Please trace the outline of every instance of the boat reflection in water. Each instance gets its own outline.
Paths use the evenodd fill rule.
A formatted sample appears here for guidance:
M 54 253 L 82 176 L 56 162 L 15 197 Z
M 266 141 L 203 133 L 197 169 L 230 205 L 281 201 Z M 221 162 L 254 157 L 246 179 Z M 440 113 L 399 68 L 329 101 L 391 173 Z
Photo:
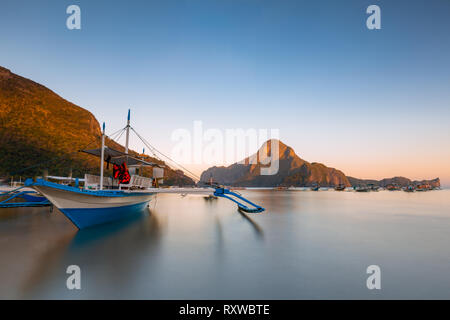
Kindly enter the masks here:
M 243 190 L 242 195 L 264 205 L 268 210 L 260 214 L 246 214 L 251 222 L 237 212 L 235 204 L 222 198 L 208 202 L 201 196 L 166 194 L 157 196 L 157 205 L 149 208 L 141 216 L 96 228 L 78 231 L 58 209 L 51 213 L 48 208 L 21 209 L 0 219 L 0 266 L 0 298 L 59 299 L 282 299 L 374 299 L 373 293 L 365 287 L 367 266 L 375 262 L 390 272 L 388 276 L 406 280 L 392 283 L 376 294 L 379 299 L 402 299 L 449 298 L 450 278 L 446 275 L 450 265 L 450 233 L 450 201 L 449 190 L 410 193 L 381 191 L 364 193 L 324 191 L 318 192 L 300 192 L 268 190 Z M 78 265 L 81 270 L 81 290 L 66 289 L 67 269 L 69 265 Z M 413 262 L 415 268 L 404 268 Z
M 67 298 L 85 297 L 84 293 L 73 291 L 68 294 L 67 289 L 61 285 L 61 281 L 69 276 L 66 272 L 68 266 L 75 265 L 80 267 L 83 278 L 83 290 L 88 289 L 92 292 L 101 287 L 105 290 L 108 286 L 109 281 L 121 281 L 133 283 L 137 268 L 140 268 L 141 259 L 145 259 L 157 251 L 161 232 L 161 221 L 147 209 L 121 220 L 100 226 L 72 232 L 53 241 L 54 246 L 49 247 L 39 255 L 29 272 L 24 278 L 20 294 L 22 298 L 32 298 L 36 297 L 53 298 L 56 290 L 58 297 Z M 57 210 L 54 214 L 62 216 Z M 93 287 L 89 286 L 89 282 L 93 283 Z M 152 258 L 150 263 L 156 262 Z M 91 279 L 92 275 L 96 279 Z

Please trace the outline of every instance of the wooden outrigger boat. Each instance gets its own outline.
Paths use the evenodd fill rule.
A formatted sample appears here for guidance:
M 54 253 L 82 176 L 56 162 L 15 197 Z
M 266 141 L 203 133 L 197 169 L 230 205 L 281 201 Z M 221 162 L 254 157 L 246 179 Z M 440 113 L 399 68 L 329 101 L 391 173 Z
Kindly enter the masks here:
M 392 183 L 394 184 L 390 184 L 386 185 L 385 189 L 386 188 L 389 191 L 397 191 L 401 190 L 400 186 L 396 184 Z
M 337 185 L 333 188 L 337 191 L 344 191 L 346 188 L 345 184 L 341 184 L 343 183 Z
M 156 194 L 161 193 L 196 194 L 226 198 L 236 203 L 241 211 L 253 213 L 263 212 L 265 209 L 251 202 L 240 195 L 220 186 L 212 188 L 159 188 L 157 182 L 163 177 L 163 166 L 145 161 L 129 154 L 128 148 L 130 125 L 130 111 L 128 111 L 127 126 L 122 130 L 126 130 L 126 139 L 125 152 L 118 151 L 105 146 L 105 125 L 103 124 L 101 148 L 82 151 L 101 158 L 100 177 L 86 175 L 84 188 L 80 188 L 77 184 L 73 186 L 64 185 L 40 179 L 34 181 L 28 178 L 25 185 L 34 189 L 44 196 L 80 229 L 97 225 L 120 219 L 142 210 L 146 207 Z M 131 175 L 126 183 L 115 183 L 114 179 L 104 176 L 104 161 L 118 166 L 141 167 L 146 166 L 153 167 L 154 179 L 135 175 Z M 157 187 L 151 187 L 155 181 Z
M 359 185 L 354 188 L 356 192 L 370 192 L 370 188 L 364 185 Z
M 416 191 L 420 191 L 419 192 L 432 190 L 432 188 L 430 184 L 419 184 L 415 186 Z
M 0 208 L 7 208 L 28 207 L 32 207 L 47 206 L 51 204 L 45 197 L 38 193 L 34 190 L 22 186 L 17 188 L 12 188 L 8 190 L 4 191 L 0 191 Z M 16 201 L 22 199 L 26 202 L 20 201 Z

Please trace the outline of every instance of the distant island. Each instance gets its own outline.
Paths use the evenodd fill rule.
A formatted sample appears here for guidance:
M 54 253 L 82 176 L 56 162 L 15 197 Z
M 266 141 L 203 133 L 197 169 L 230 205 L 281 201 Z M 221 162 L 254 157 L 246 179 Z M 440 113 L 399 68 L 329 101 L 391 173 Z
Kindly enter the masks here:
M 413 180 L 403 177 L 399 176 L 397 177 L 389 178 L 385 178 L 380 180 L 362 179 L 351 177 L 347 177 L 352 185 L 352 186 L 363 185 L 367 185 L 372 184 L 376 186 L 385 187 L 391 185 L 396 185 L 404 187 L 411 185 L 429 185 L 434 188 L 438 188 L 441 186 L 439 178 L 428 180 Z
M 279 170 L 277 174 L 273 175 L 260 175 L 261 164 L 250 164 L 249 159 L 255 159 L 258 153 L 263 154 L 263 152 L 270 153 L 270 140 L 264 143 L 258 152 L 248 158 L 244 159 L 241 163 L 235 163 L 226 167 L 222 166 L 220 167 L 215 166 L 207 169 L 201 175 L 201 183 L 207 184 L 210 179 L 217 183 L 230 186 L 251 187 L 272 187 L 283 186 L 287 187 L 292 186 L 296 187 L 311 186 L 317 184 L 324 187 L 329 187 L 343 185 L 347 187 L 370 184 L 383 187 L 392 184 L 404 187 L 413 184 L 428 184 L 435 188 L 440 186 L 440 179 L 438 178 L 432 180 L 414 181 L 407 178 L 401 177 L 388 178 L 380 180 L 375 180 L 359 179 L 347 176 L 340 170 L 315 162 L 311 163 L 300 158 L 292 148 L 280 141 L 274 141 L 279 143 Z

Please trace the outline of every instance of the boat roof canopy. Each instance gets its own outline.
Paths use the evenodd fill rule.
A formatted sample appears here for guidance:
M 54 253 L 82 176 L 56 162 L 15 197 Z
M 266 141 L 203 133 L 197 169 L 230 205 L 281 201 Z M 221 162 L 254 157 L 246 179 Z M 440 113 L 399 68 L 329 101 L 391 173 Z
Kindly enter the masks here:
M 107 161 L 109 157 L 109 162 L 113 164 L 120 165 L 126 161 L 129 167 L 134 166 L 142 166 L 163 167 L 165 166 L 154 163 L 142 160 L 120 151 L 105 146 L 104 153 L 104 161 Z M 101 155 L 101 147 L 96 149 L 83 150 L 81 151 L 98 157 L 102 156 Z

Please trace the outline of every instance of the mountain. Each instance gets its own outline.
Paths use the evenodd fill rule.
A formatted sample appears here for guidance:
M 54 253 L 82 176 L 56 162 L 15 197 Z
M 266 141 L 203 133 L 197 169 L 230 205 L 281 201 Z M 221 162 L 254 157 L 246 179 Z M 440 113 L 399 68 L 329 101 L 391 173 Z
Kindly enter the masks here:
M 204 171 L 201 175 L 200 183 L 208 183 L 211 178 L 215 182 L 224 185 L 234 186 L 253 187 L 297 186 L 310 186 L 317 183 L 321 186 L 335 186 L 343 183 L 346 187 L 371 184 L 383 187 L 392 184 L 403 186 L 422 184 L 429 184 L 433 187 L 440 187 L 440 179 L 438 178 L 431 180 L 413 181 L 404 177 L 396 177 L 379 180 L 360 179 L 352 177 L 347 177 L 342 171 L 328 167 L 323 164 L 314 162 L 310 163 L 300 158 L 292 148 L 277 140 L 268 140 L 261 147 L 258 152 L 238 163 L 235 163 L 227 167 L 222 166 L 220 167 L 214 166 Z M 268 163 L 267 158 L 271 153 L 271 141 L 279 143 L 279 169 L 277 173 L 273 175 L 261 175 L 261 168 L 267 167 L 260 163 Z M 258 155 L 263 155 L 262 159 Z
M 407 178 L 403 177 L 399 177 L 387 178 L 381 180 L 377 180 L 361 179 L 351 177 L 347 177 L 352 185 L 354 186 L 358 185 L 362 185 L 373 184 L 377 186 L 385 187 L 388 185 L 395 184 L 404 187 L 411 185 L 429 184 L 433 187 L 438 188 L 440 187 L 440 179 L 436 178 L 431 180 L 411 180 Z
M 81 176 L 85 173 L 99 174 L 99 159 L 77 151 L 86 147 L 95 148 L 100 145 L 101 132 L 99 123 L 92 113 L 64 99 L 49 89 L 35 82 L 17 75 L 0 66 L 0 177 L 6 177 L 10 175 L 19 175 L 23 177 L 41 175 L 44 169 L 49 169 L 49 175 L 67 175 L 72 170 L 74 176 Z M 165 170 L 165 184 L 191 185 L 195 182 L 180 171 L 172 170 L 168 166 Z M 123 151 L 124 147 L 107 138 L 106 145 L 119 150 Z M 150 157 L 146 157 L 151 161 L 163 164 L 160 160 Z M 133 150 L 129 152 L 136 154 Z
M 242 163 L 236 163 L 226 167 L 212 167 L 203 172 L 201 176 L 201 182 L 208 182 L 211 178 L 216 182 L 220 184 L 236 186 L 257 187 L 290 186 L 309 186 L 318 183 L 322 186 L 332 186 L 340 184 L 350 185 L 349 181 L 343 172 L 316 162 L 310 163 L 302 159 L 296 154 L 292 148 L 277 140 L 269 140 L 265 142 L 257 153 L 243 160 Z M 271 175 L 261 175 L 261 168 L 265 168 L 260 163 L 265 163 L 264 159 L 259 159 L 259 155 L 270 155 L 272 145 L 271 141 L 279 144 L 279 168 L 278 173 Z M 255 159 L 258 159 L 258 164 L 253 164 Z

